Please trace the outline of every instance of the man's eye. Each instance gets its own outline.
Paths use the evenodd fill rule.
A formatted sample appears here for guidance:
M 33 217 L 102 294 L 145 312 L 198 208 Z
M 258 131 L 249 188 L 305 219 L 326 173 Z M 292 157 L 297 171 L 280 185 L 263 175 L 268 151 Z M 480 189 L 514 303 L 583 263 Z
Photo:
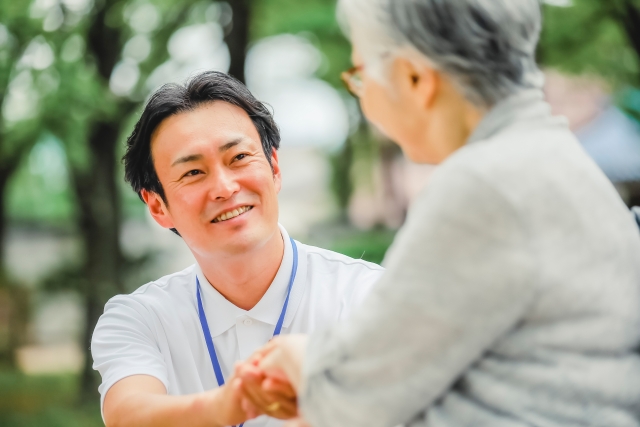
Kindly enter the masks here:
M 246 157 L 247 157 L 247 154 L 242 153 L 235 156 L 234 160 L 236 161 L 241 160 Z
M 201 171 L 197 170 L 191 170 L 184 175 L 185 177 L 189 176 L 193 176 L 197 175 L 201 173 Z

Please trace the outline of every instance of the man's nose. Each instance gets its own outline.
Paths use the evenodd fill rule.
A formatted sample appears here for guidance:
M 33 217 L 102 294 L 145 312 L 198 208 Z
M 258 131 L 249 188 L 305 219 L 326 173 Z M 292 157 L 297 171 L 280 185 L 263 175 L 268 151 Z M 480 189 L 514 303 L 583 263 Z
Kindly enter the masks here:
M 225 170 L 219 170 L 211 175 L 210 194 L 211 199 L 216 200 L 225 200 L 230 198 L 240 190 L 240 186 L 235 176 L 232 172 Z

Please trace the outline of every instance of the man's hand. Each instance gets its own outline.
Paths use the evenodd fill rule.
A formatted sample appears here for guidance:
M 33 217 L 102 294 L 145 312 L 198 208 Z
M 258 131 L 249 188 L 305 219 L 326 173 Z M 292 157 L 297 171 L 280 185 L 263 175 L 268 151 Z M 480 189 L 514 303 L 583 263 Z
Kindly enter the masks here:
M 242 405 L 247 416 L 254 417 L 263 414 L 282 419 L 290 419 L 297 416 L 297 401 L 296 396 L 300 380 L 300 373 L 307 342 L 307 335 L 288 335 L 275 338 L 262 348 L 255 352 L 253 356 L 246 362 L 237 365 L 236 372 L 242 381 L 242 387 L 245 398 Z
M 284 427 L 312 427 L 302 418 L 296 418 L 291 420 L 284 424 Z
M 259 359 L 255 357 L 244 363 L 237 365 L 236 372 L 242 381 L 242 388 L 245 398 L 243 402 L 243 409 L 247 416 L 252 418 L 262 414 L 281 419 L 290 419 L 297 416 L 297 401 L 295 392 L 291 385 L 286 381 L 267 377 L 261 369 L 257 367 Z
M 244 411 L 242 404 L 244 395 L 243 393 L 242 380 L 239 378 L 236 370 L 233 375 L 224 386 L 214 390 L 210 393 L 215 393 L 213 406 L 216 412 L 216 425 L 225 426 L 239 425 L 241 423 L 256 416 L 251 416 Z

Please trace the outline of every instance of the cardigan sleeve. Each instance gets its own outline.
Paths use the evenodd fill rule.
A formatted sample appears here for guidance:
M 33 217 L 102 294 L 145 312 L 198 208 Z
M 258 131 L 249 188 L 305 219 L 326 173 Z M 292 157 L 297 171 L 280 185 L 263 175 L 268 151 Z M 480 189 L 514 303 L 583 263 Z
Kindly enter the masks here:
M 469 366 L 519 322 L 534 297 L 534 262 L 521 218 L 513 204 L 491 185 L 468 169 L 448 165 L 446 169 L 436 172 L 427 190 L 416 200 L 406 223 L 390 249 L 385 262 L 387 269 L 363 304 L 350 319 L 311 337 L 303 369 L 303 381 L 300 399 L 301 412 L 313 427 L 388 427 L 403 423 L 422 413 L 450 388 Z

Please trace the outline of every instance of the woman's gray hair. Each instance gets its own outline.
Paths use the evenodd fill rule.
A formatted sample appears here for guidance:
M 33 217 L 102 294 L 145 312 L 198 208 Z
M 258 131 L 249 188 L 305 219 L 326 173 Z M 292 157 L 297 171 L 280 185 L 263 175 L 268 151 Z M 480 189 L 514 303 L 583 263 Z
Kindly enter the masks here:
M 368 67 L 373 66 L 372 73 L 382 78 L 380 66 L 385 55 L 399 55 L 414 52 L 426 59 L 430 65 L 449 75 L 469 101 L 480 107 L 491 107 L 501 100 L 524 88 L 541 88 L 543 81 L 542 73 L 536 65 L 535 52 L 541 27 L 541 13 L 539 0 L 339 0 L 339 17 Z

